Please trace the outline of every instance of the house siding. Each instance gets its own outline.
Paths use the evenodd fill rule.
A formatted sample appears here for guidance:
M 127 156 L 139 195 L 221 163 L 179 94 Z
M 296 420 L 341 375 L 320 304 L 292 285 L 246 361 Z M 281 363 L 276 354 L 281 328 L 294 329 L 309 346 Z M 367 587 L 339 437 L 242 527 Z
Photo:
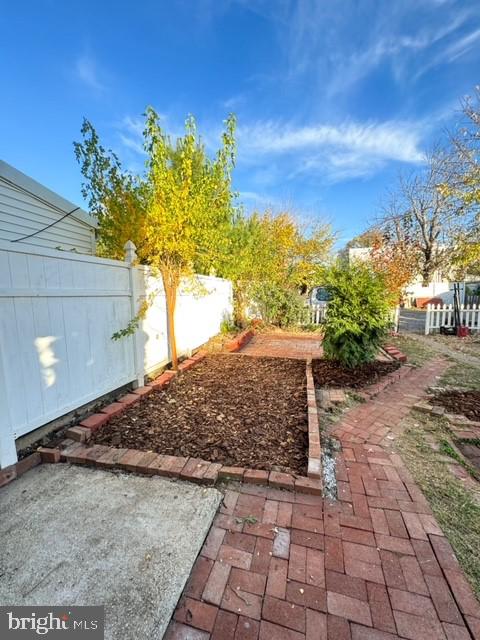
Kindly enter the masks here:
M 9 182 L 0 177 L 0 240 L 12 241 L 41 230 L 53 222 L 58 221 L 58 223 L 34 236 L 22 241 L 23 244 L 52 249 L 58 249 L 77 252 L 91 255 L 95 253 L 95 233 L 93 228 L 84 222 L 71 215 L 60 221 L 63 214 L 52 205 Z

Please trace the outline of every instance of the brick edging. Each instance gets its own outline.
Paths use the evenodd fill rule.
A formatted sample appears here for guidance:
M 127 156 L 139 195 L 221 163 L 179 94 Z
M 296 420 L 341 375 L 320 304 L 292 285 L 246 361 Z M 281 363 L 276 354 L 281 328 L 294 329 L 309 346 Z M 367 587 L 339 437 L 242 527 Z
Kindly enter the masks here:
M 0 488 L 8 484 L 42 462 L 41 454 L 38 451 L 31 454 L 12 465 L 0 470 Z
M 166 371 L 153 381 L 105 407 L 99 412 L 88 417 L 66 431 L 67 438 L 56 448 L 43 447 L 38 450 L 43 463 L 54 463 L 62 461 L 80 464 L 87 464 L 103 468 L 117 469 L 150 475 L 156 475 L 182 479 L 203 484 L 212 485 L 226 479 L 238 480 L 246 483 L 267 485 L 276 488 L 295 490 L 302 493 L 322 495 L 319 430 L 313 379 L 310 370 L 310 382 L 307 374 L 307 395 L 309 430 L 308 477 L 280 472 L 226 466 L 197 458 L 173 456 L 131 449 L 121 449 L 100 445 L 87 446 L 93 433 L 99 429 L 113 417 L 121 413 L 157 388 L 162 388 L 168 385 L 177 372 Z M 199 352 L 179 365 L 179 372 L 189 369 L 205 358 L 205 352 Z M 255 333 L 249 329 L 249 338 L 239 336 L 235 339 L 245 344 Z M 311 459 L 312 446 L 315 442 L 319 442 L 315 449 L 316 457 Z
M 460 427 L 461 431 L 455 430 L 455 434 L 458 439 L 478 438 L 480 433 L 480 421 L 473 421 L 466 417 L 466 416 L 448 413 L 444 407 L 439 405 L 435 405 L 428 402 L 420 402 L 413 405 L 413 409 L 439 417 L 443 417 L 453 427 Z
M 378 381 L 368 386 L 358 390 L 352 388 L 352 392 L 357 396 L 365 400 L 369 400 L 373 398 L 389 386 L 400 380 L 410 373 L 412 369 L 411 365 L 403 366 L 403 360 L 400 368 L 387 374 Z
M 227 351 L 232 352 L 237 352 L 246 344 L 252 339 L 255 334 L 254 329 L 247 329 L 239 334 L 233 339 L 226 343 L 225 347 Z
M 394 359 L 398 361 L 403 363 L 407 362 L 407 356 L 393 345 L 388 345 L 388 344 L 383 346 L 383 350 Z
M 320 479 L 322 475 L 321 454 L 320 432 L 319 425 L 318 411 L 315 392 L 315 387 L 312 370 L 312 360 L 307 358 L 306 365 L 306 384 L 307 400 L 308 422 L 308 466 L 307 475 L 309 478 Z

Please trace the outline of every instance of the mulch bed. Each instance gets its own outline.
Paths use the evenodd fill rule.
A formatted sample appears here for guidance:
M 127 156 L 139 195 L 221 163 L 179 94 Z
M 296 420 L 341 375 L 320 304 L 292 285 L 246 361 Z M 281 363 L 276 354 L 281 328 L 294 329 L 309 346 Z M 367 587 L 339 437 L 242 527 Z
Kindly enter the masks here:
M 164 390 L 156 390 L 103 427 L 95 434 L 94 441 L 99 444 L 145 450 L 171 455 L 196 457 L 230 466 L 238 466 L 256 469 L 288 471 L 306 476 L 308 439 L 305 361 L 277 358 L 255 358 L 239 355 L 212 355 L 188 371 L 181 374 Z
M 314 359 L 312 362 L 312 369 L 315 385 L 321 387 L 340 387 L 361 388 L 376 383 L 380 378 L 397 369 L 401 366 L 399 362 L 374 361 L 352 369 L 343 366 L 339 363 L 335 361 L 326 359 Z
M 433 404 L 442 406 L 446 409 L 448 413 L 464 415 L 471 420 L 476 421 L 480 421 L 480 391 L 475 391 L 447 391 L 439 393 L 431 402 Z

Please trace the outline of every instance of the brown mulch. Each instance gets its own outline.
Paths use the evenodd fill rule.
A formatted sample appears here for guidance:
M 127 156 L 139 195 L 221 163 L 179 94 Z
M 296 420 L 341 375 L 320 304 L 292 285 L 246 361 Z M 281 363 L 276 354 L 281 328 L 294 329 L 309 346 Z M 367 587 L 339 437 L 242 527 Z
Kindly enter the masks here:
M 257 469 L 290 471 L 306 475 L 308 442 L 305 361 L 277 358 L 252 358 L 245 355 L 210 355 L 195 367 L 175 378 L 165 390 L 155 391 L 121 415 L 114 418 L 95 434 L 95 443 L 113 446 L 147 450 L 170 455 L 196 457 L 230 466 L 239 466 Z
M 448 413 L 464 415 L 471 420 L 476 421 L 480 421 L 480 390 L 472 390 L 470 391 L 448 391 L 442 392 L 436 395 L 432 403 L 442 406 L 446 409 Z
M 314 359 L 312 362 L 312 369 L 315 385 L 321 387 L 340 387 L 361 388 L 373 384 L 389 373 L 396 370 L 401 366 L 399 362 L 374 361 L 352 369 L 342 366 L 339 362 L 326 359 Z

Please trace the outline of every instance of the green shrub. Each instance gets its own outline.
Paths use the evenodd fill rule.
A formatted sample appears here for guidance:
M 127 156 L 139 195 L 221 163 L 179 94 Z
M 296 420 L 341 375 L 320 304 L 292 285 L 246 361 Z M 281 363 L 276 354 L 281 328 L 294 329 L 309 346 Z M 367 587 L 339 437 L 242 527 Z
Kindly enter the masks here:
M 285 328 L 297 325 L 305 320 L 307 312 L 304 299 L 294 290 L 275 283 L 263 282 L 255 286 L 252 293 L 252 302 L 257 309 L 261 318 L 265 323 L 283 328 Z
M 324 271 L 324 283 L 333 298 L 328 305 L 324 330 L 323 348 L 326 357 L 340 361 L 344 365 L 352 368 L 375 359 L 382 341 L 391 327 L 390 314 L 393 302 L 386 289 L 383 277 L 370 269 L 367 264 L 359 264 L 347 265 L 338 263 Z

